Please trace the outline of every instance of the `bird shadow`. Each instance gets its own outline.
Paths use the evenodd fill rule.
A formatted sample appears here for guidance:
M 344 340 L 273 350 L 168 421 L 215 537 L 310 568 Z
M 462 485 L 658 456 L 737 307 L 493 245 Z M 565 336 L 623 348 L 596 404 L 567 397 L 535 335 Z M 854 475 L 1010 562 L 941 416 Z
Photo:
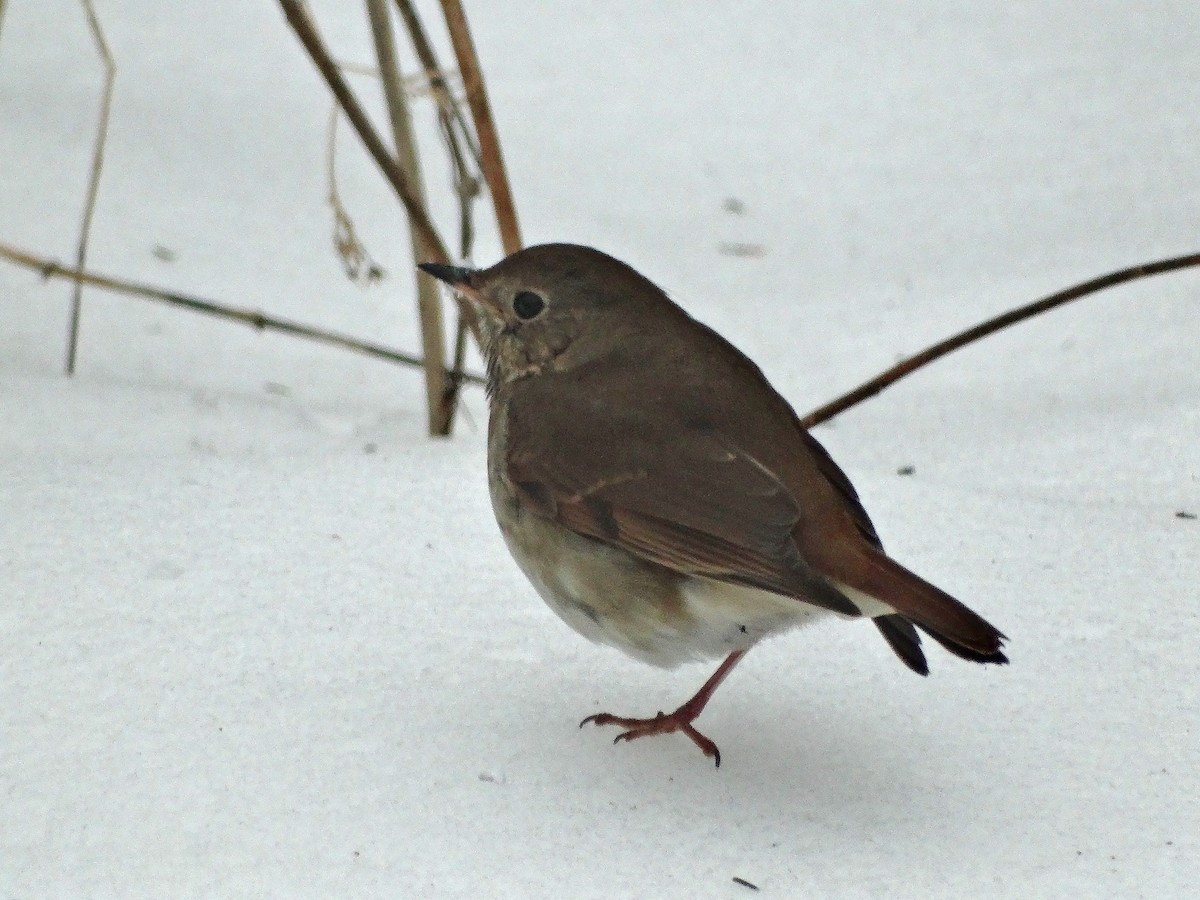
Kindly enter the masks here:
M 869 707 L 848 699 L 831 711 L 828 697 L 818 704 L 819 710 L 807 709 L 790 691 L 785 695 L 748 705 L 710 708 L 696 726 L 721 747 L 722 761 L 719 769 L 680 733 L 613 744 L 618 730 L 587 725 L 573 734 L 553 735 L 553 739 L 571 746 L 572 761 L 561 777 L 572 777 L 607 802 L 626 807 L 676 806 L 687 815 L 710 816 L 715 821 L 756 821 L 783 830 L 795 829 L 798 817 L 870 830 L 872 822 L 885 823 L 912 816 L 914 799 L 930 792 L 927 759 L 934 739 L 897 731 L 898 717 L 872 718 Z M 954 803 L 954 785 L 939 784 L 940 804 Z M 969 785 L 962 785 L 961 805 L 968 808 L 974 801 Z M 548 732 L 540 730 L 537 739 L 545 741 Z M 544 748 L 528 747 L 529 753 L 544 752 Z

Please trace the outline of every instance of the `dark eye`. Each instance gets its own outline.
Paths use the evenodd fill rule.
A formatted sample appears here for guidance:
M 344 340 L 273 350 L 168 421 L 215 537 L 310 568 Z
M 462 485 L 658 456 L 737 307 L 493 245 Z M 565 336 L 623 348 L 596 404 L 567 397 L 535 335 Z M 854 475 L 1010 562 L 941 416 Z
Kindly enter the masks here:
M 518 317 L 523 320 L 529 320 L 538 315 L 545 308 L 545 301 L 537 294 L 526 290 L 517 294 L 513 301 L 513 310 Z

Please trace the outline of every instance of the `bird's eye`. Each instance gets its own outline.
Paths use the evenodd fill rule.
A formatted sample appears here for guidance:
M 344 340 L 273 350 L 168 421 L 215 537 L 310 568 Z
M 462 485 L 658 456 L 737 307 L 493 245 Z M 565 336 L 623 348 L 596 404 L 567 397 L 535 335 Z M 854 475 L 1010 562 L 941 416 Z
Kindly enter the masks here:
M 513 311 L 521 320 L 528 320 L 537 316 L 545 308 L 545 301 L 537 294 L 526 290 L 517 294 L 513 301 Z

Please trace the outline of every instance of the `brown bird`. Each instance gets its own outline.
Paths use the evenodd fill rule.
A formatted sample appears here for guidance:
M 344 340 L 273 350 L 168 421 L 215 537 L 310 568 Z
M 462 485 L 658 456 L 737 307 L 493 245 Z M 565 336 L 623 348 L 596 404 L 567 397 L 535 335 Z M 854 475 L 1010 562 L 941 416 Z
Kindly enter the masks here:
M 481 328 L 490 402 L 488 469 L 492 506 L 510 552 L 544 600 L 572 629 L 648 663 L 665 667 L 724 656 L 724 660 L 697 694 L 672 713 L 642 719 L 600 713 L 581 722 L 620 726 L 618 741 L 681 730 L 719 765 L 718 747 L 692 725 L 718 686 L 751 647 L 764 638 L 825 615 L 868 616 L 904 663 L 923 676 L 928 670 L 917 627 L 960 658 L 1005 664 L 1004 635 L 965 605 L 889 558 L 850 481 L 753 362 L 710 328 L 695 320 L 635 269 L 593 248 L 564 244 L 529 247 L 482 271 L 427 263 L 419 268 L 445 282 L 473 305 Z

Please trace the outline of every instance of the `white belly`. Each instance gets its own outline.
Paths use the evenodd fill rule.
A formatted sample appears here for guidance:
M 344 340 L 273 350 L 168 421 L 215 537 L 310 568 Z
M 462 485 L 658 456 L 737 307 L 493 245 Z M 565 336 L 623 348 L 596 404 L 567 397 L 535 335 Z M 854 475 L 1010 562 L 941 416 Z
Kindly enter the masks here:
M 514 520 L 499 522 L 513 557 L 550 608 L 574 630 L 594 641 L 612 646 L 646 663 L 669 668 L 685 662 L 718 658 L 749 647 L 766 636 L 795 627 L 829 612 L 795 599 L 752 588 L 699 577 L 679 575 L 594 540 L 576 535 L 548 520 L 526 512 Z

